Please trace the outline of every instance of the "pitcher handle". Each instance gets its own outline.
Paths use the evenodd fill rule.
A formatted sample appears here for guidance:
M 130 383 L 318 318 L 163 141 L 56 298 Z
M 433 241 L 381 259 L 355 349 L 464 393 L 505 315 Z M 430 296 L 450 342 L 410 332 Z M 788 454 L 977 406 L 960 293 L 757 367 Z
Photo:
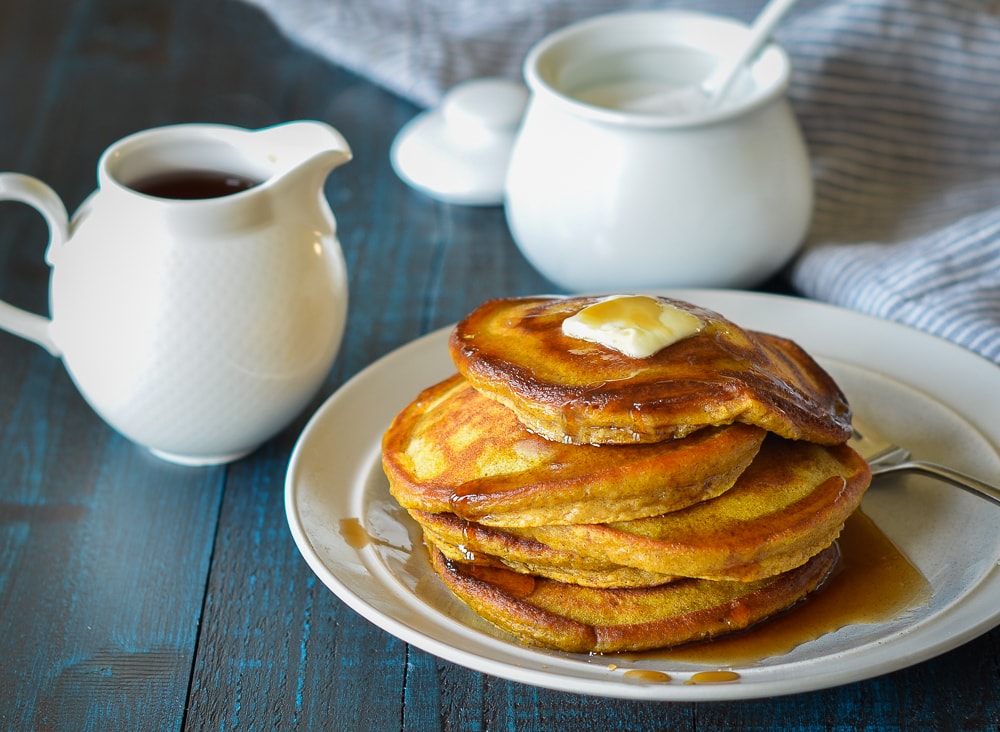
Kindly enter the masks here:
M 0 173 L 0 200 L 18 201 L 33 207 L 43 216 L 48 226 L 49 240 L 45 257 L 51 267 L 54 253 L 67 241 L 69 228 L 67 211 L 59 196 L 45 183 L 33 177 L 16 173 Z M 60 350 L 51 338 L 51 319 L 14 306 L 0 299 L 0 328 L 39 344 L 53 355 L 60 356 Z

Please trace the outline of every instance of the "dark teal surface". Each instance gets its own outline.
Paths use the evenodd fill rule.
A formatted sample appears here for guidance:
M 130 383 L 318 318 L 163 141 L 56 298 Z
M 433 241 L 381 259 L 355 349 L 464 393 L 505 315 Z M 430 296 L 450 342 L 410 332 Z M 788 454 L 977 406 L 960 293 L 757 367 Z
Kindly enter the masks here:
M 907 670 L 840 688 L 776 699 L 726 703 L 648 703 L 580 696 L 500 680 L 435 658 L 388 635 L 349 610 L 313 576 L 295 547 L 285 521 L 282 486 L 292 446 L 310 413 L 344 381 L 384 353 L 428 331 L 454 321 L 487 297 L 553 290 L 516 252 L 499 208 L 469 209 L 438 204 L 406 188 L 389 169 L 388 150 L 392 136 L 418 109 L 288 43 L 257 11 L 232 0 L 8 0 L 0 5 L 0 169 L 34 174 L 55 187 L 72 211 L 93 188 L 97 158 L 109 143 L 137 129 L 176 122 L 207 121 L 257 127 L 297 118 L 323 119 L 344 132 L 356 158 L 331 176 L 325 190 L 337 216 L 350 275 L 351 307 L 343 349 L 321 392 L 294 425 L 255 454 L 226 468 L 188 469 L 161 463 L 105 427 L 78 395 L 61 364 L 33 344 L 0 332 L 0 730 L 505 730 L 989 730 L 1000 722 L 997 631 Z M 0 298 L 47 313 L 45 233 L 41 218 L 19 205 L 0 202 Z

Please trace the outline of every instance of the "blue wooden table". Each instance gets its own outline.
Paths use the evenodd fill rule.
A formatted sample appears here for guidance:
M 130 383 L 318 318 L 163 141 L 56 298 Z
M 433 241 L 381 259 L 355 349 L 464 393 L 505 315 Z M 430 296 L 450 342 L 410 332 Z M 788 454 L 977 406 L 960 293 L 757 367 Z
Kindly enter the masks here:
M 299 117 L 325 120 L 344 132 L 356 158 L 330 178 L 325 191 L 338 218 L 350 275 L 351 307 L 343 348 L 318 397 L 292 426 L 254 454 L 229 466 L 193 469 L 162 463 L 104 426 L 78 395 L 61 363 L 29 342 L 0 332 L 0 730 L 281 730 L 828 729 L 996 729 L 1000 721 L 1000 632 L 994 631 L 938 658 L 883 677 L 823 691 L 767 700 L 723 703 L 644 703 L 562 693 L 498 679 L 442 661 L 383 632 L 345 606 L 313 576 L 292 543 L 283 508 L 283 483 L 292 447 L 311 411 L 349 377 L 393 348 L 460 317 L 487 297 L 553 291 L 516 251 L 499 208 L 468 209 L 439 204 L 407 189 L 391 172 L 387 152 L 394 134 L 418 109 L 288 43 L 257 11 L 232 0 L 10 0 L 0 5 L 0 169 L 37 175 L 58 190 L 72 211 L 93 188 L 97 158 L 107 145 L 132 131 L 162 124 L 201 120 L 256 128 Z M 26 309 L 47 313 L 46 231 L 40 217 L 21 205 L 0 202 L 0 297 Z

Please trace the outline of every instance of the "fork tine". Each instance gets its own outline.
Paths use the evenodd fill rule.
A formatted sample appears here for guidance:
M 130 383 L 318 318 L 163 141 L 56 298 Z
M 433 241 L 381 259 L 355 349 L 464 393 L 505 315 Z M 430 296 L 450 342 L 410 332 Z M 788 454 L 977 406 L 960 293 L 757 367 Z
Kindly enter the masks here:
M 905 460 L 910 457 L 909 451 L 893 443 L 880 435 L 867 424 L 855 417 L 852 421 L 853 436 L 848 443 L 861 454 L 872 466 Z

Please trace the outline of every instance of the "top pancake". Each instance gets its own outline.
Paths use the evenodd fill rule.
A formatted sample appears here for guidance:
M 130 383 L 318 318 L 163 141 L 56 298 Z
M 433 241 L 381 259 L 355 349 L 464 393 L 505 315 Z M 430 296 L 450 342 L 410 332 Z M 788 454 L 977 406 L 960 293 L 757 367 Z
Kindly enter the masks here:
M 669 298 L 657 299 L 695 314 L 705 323 L 701 331 L 642 359 L 633 358 L 606 346 L 564 335 L 561 322 L 603 297 L 528 297 L 487 301 L 461 321 L 450 336 L 449 351 L 458 370 L 482 393 L 509 407 L 528 429 L 551 440 L 581 444 L 649 443 L 687 435 L 701 428 L 740 422 L 758 426 L 784 437 L 829 445 L 845 442 L 851 434 L 849 404 L 834 380 L 803 350 L 792 341 L 777 336 L 745 330 L 712 311 Z

